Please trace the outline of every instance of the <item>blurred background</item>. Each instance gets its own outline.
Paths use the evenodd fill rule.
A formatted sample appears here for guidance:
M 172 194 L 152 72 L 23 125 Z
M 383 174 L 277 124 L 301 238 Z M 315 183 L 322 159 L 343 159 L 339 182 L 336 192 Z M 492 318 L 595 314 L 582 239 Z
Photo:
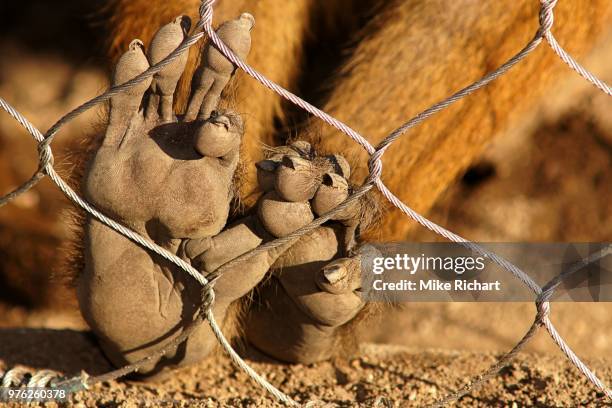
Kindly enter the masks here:
M 457 233 L 475 241 L 612 241 L 612 101 L 568 69 L 567 78 L 556 86 L 545 104 L 524 118 L 516 129 L 494 141 L 483 156 L 448 189 L 430 215 L 437 222 Z M 41 130 L 46 130 L 65 113 L 106 89 L 110 63 L 107 57 L 106 2 L 102 0 L 49 2 L 45 0 L 29 0 L 25 3 L 5 2 L 0 3 L 0 95 L 12 104 Z M 70 233 L 69 204 L 48 180 L 44 180 L 37 187 L 0 210 L 0 327 L 84 328 L 72 291 L 61 279 L 62 244 Z M 524 334 L 536 314 L 532 304 L 414 303 L 387 314 L 375 330 L 370 330 L 366 337 L 373 342 L 400 344 L 417 348 L 440 348 L 478 350 L 508 350 Z M 553 321 L 578 354 L 589 357 L 609 354 L 612 349 L 612 304 L 562 303 L 553 305 Z M 7 114 L 0 114 L 0 195 L 8 192 L 30 177 L 37 167 L 36 147 L 27 134 Z M 64 128 L 53 143 L 58 168 L 65 174 L 69 174 L 75 154 L 102 120 L 101 111 L 93 109 Z M 582 62 L 608 83 L 612 82 L 612 36 L 608 35 L 590 56 Z M 558 353 L 549 336 L 542 334 L 527 348 L 535 352 Z M 436 242 L 440 238 L 420 229 L 407 239 Z

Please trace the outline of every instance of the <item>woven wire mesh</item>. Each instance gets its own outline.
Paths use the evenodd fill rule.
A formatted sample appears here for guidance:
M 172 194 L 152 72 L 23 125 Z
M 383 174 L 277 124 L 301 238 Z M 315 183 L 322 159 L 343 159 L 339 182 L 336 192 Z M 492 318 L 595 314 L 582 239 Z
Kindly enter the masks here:
M 72 202 L 106 225 L 147 249 L 169 260 L 200 283 L 206 300 L 201 310 L 218 340 L 234 362 L 259 384 L 285 404 L 294 406 L 298 404 L 259 375 L 234 351 L 215 321 L 211 308 L 214 303 L 214 281 L 235 264 L 262 252 L 295 240 L 326 222 L 371 190 L 378 189 L 386 199 L 406 215 L 440 236 L 462 245 L 494 262 L 523 282 L 537 296 L 536 305 L 537 312 L 533 323 L 518 343 L 487 370 L 466 382 L 465 386 L 439 400 L 434 406 L 442 406 L 460 398 L 498 373 L 533 337 L 543 326 L 570 361 L 594 386 L 612 400 L 612 392 L 573 351 L 557 331 L 550 319 L 551 308 L 549 301 L 562 279 L 578 269 L 567 271 L 541 287 L 522 270 L 505 259 L 446 229 L 414 211 L 390 191 L 381 179 L 383 168 L 382 158 L 388 147 L 410 129 L 456 102 L 500 77 L 522 60 L 545 41 L 566 64 L 607 95 L 612 95 L 612 88 L 584 68 L 569 55 L 556 40 L 551 30 L 554 23 L 554 10 L 557 0 L 540 0 L 539 26 L 534 36 L 521 50 L 492 72 L 418 114 L 393 131 L 376 146 L 350 127 L 276 84 L 238 58 L 217 36 L 212 25 L 214 0 L 204 0 L 200 8 L 200 19 L 193 31 L 176 49 L 160 62 L 126 83 L 112 88 L 71 111 L 54 124 L 44 135 L 4 99 L 0 98 L 0 106 L 24 127 L 38 143 L 39 167 L 30 179 L 10 193 L 0 198 L 0 207 L 32 188 L 45 176 L 49 177 Z M 78 115 L 154 75 L 205 36 L 234 64 L 263 85 L 342 132 L 364 148 L 370 157 L 368 162 L 369 174 L 363 185 L 356 189 L 350 197 L 333 210 L 287 236 L 268 242 L 225 264 L 206 277 L 180 258 L 103 214 L 77 194 L 54 170 L 51 143 L 61 128 Z M 37 386 L 61 383 L 70 385 L 72 390 L 84 389 L 97 381 L 84 374 L 73 378 L 61 378 L 58 374 L 45 371 L 43 375 L 33 376 L 31 382 Z M 0 374 L 3 386 L 23 377 L 21 367 Z M 592 256 L 588 262 L 605 256 L 612 251 L 609 247 Z M 129 373 L 129 367 L 115 371 L 113 378 Z M 190 331 L 186 330 L 181 342 L 189 336 Z

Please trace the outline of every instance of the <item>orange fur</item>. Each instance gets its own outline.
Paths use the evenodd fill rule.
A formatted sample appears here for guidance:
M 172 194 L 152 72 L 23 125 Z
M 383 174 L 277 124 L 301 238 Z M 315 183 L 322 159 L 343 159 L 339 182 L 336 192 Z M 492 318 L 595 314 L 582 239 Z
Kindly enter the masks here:
M 409 118 L 496 68 L 517 52 L 532 38 L 538 26 L 538 2 L 529 0 L 509 2 L 499 1 L 411 1 L 391 1 L 381 14 L 367 25 L 365 39 L 358 45 L 351 58 L 341 69 L 328 101 L 324 107 L 326 111 L 351 125 L 375 143 Z M 383 161 L 386 168 L 383 179 L 395 194 L 419 212 L 427 212 L 441 193 L 482 151 L 487 142 L 520 120 L 520 115 L 532 108 L 563 75 L 576 75 L 543 43 L 535 52 L 493 83 L 411 130 L 390 148 Z M 556 6 L 554 33 L 567 50 L 579 59 L 595 44 L 598 37 L 611 21 L 612 4 L 604 0 L 561 2 Z M 411 226 L 407 217 L 396 210 L 386 216 L 381 228 L 383 239 L 404 239 Z M 347 142 L 345 137 L 325 127 L 322 145 L 327 152 L 348 151 L 361 157 L 361 163 L 366 163 L 366 157 L 357 145 Z M 356 175 L 364 176 L 367 168 L 362 164 Z

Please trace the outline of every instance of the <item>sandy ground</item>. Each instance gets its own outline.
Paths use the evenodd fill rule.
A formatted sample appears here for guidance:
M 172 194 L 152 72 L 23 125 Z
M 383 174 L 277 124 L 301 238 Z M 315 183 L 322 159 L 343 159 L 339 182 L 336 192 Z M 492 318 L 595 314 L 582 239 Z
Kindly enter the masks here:
M 418 407 L 431 404 L 463 385 L 470 376 L 488 368 L 498 355 L 491 353 L 461 352 L 416 349 L 365 344 L 357 355 L 347 360 L 309 365 L 282 365 L 269 360 L 253 351 L 247 351 L 248 362 L 267 379 L 300 403 L 311 403 L 311 407 Z M 153 383 L 127 381 L 103 383 L 71 396 L 71 405 L 78 407 L 154 407 L 162 406 L 197 407 L 270 407 L 279 405 L 227 359 L 223 356 L 209 359 L 196 366 L 178 371 L 171 376 Z M 459 406 L 472 407 L 535 407 L 604 406 L 601 393 L 595 392 L 568 362 L 560 358 L 528 354 L 522 354 L 496 377 L 460 401 Z M 110 368 L 87 334 L 79 331 L 25 329 L 21 330 L 0 330 L 0 365 L 20 363 L 32 367 L 48 367 L 67 372 L 77 373 L 83 368 L 93 375 Z M 594 359 L 589 361 L 603 379 L 612 381 L 612 369 L 606 360 Z
M 246 350 L 247 362 L 266 378 L 300 402 L 321 401 L 331 407 L 369 406 L 390 407 L 424 406 L 463 386 L 471 378 L 488 368 L 502 352 L 510 349 L 532 323 L 534 306 L 524 304 L 491 304 L 447 303 L 443 304 L 412 304 L 367 327 L 371 334 L 366 337 L 379 343 L 366 343 L 357 355 L 349 359 L 310 365 L 287 365 L 275 363 L 253 350 Z M 74 396 L 73 403 L 88 407 L 193 406 L 265 407 L 274 405 L 274 401 L 220 352 L 216 357 L 191 368 L 180 370 L 164 380 L 152 383 L 125 380 L 99 384 L 92 389 Z M 22 308 L 0 306 L 0 369 L 23 365 L 31 369 L 52 369 L 74 376 L 82 370 L 93 375 L 112 369 L 76 312 L 39 311 L 35 313 Z M 525 351 L 497 376 L 461 400 L 456 406 L 553 407 L 584 406 L 607 406 L 601 396 L 558 350 L 543 328 Z M 561 333 L 603 381 L 609 384 L 612 380 L 612 361 L 609 357 L 610 343 L 610 305 L 569 304 L 553 307 L 563 319 L 553 318 Z

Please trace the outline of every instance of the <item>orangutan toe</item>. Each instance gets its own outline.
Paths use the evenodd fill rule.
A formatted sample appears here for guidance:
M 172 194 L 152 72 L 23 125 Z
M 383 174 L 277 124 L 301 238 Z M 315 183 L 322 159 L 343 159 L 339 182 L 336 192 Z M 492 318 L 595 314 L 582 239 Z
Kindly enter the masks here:
M 162 123 L 173 121 L 173 97 L 178 81 L 184 70 L 187 62 L 188 55 L 187 51 L 183 53 L 153 76 L 152 93 L 147 113 L 148 116 L 158 113 Z M 179 46 L 185 38 L 191 25 L 190 17 L 184 16 L 179 16 L 173 21 L 160 28 L 153 37 L 149 50 L 148 55 L 151 66 L 160 62 Z

